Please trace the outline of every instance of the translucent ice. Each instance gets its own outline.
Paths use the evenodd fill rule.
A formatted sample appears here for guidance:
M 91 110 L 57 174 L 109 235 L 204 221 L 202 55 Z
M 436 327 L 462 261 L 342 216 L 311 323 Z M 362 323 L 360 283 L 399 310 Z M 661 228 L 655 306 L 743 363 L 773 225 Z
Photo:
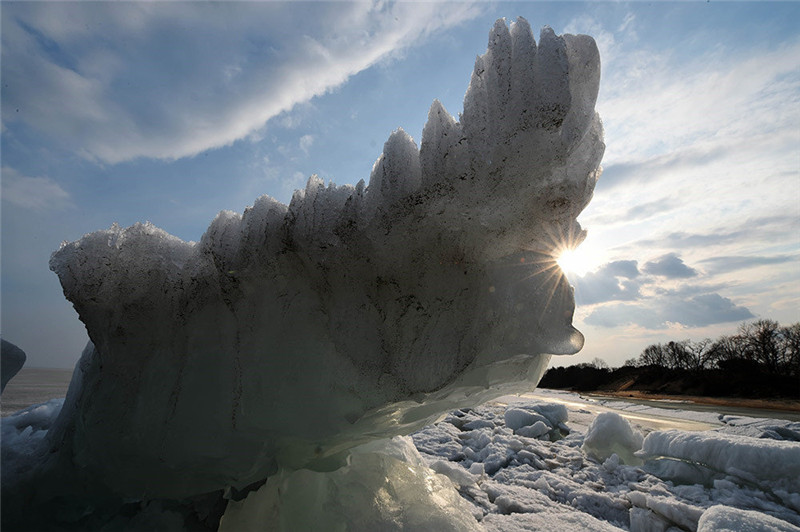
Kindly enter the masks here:
M 263 487 L 252 493 L 243 501 L 230 503 L 221 523 L 220 532 L 263 529 L 266 525 L 271 530 L 310 530 L 457 531 L 476 531 L 480 529 L 466 500 L 461 497 L 447 477 L 436 473 L 426 466 L 409 437 L 396 437 L 389 445 L 375 446 L 370 444 L 354 449 L 346 465 L 331 472 L 299 471 L 283 471 L 271 477 Z
M 390 135 L 366 185 L 327 186 L 314 175 L 286 206 L 264 195 L 241 215 L 221 211 L 198 243 L 186 243 L 147 223 L 95 232 L 54 252 L 50 265 L 91 336 L 50 442 L 85 475 L 125 497 L 182 497 L 227 488 L 242 489 L 280 470 L 323 470 L 355 445 L 416 430 L 451 408 L 476 404 L 500 395 L 531 389 L 539 380 L 551 354 L 571 354 L 582 348 L 583 336 L 570 325 L 575 304 L 571 288 L 554 261 L 558 248 L 579 242 L 584 233 L 575 219 L 591 198 L 604 148 L 601 123 L 594 110 L 600 71 L 597 48 L 589 36 L 557 36 L 546 26 L 537 46 L 525 19 L 508 26 L 501 19 L 491 31 L 488 51 L 477 59 L 459 122 L 434 101 L 418 147 L 402 129 Z
M 3 339 L 0 339 L 0 391 L 4 390 L 6 385 L 19 371 L 24 365 L 26 358 L 24 351 L 15 345 Z
M 653 461 L 645 465 L 657 475 L 678 482 L 707 483 L 717 476 L 769 489 L 782 503 L 796 511 L 800 510 L 800 445 L 794 442 L 719 433 L 691 432 L 672 430 L 649 433 L 645 439 L 640 455 Z M 684 464 L 680 468 L 673 464 Z

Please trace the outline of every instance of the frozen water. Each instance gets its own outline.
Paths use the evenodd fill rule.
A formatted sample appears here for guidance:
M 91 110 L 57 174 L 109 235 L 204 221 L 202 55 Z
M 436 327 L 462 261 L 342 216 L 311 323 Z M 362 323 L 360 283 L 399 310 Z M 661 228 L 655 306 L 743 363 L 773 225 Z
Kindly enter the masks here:
M 573 354 L 582 347 L 584 337 L 572 327 L 574 293 L 554 260 L 560 248 L 580 241 L 585 234 L 575 219 L 591 198 L 604 148 L 601 122 L 594 109 L 601 72 L 595 41 L 585 36 L 557 35 L 545 26 L 537 45 L 527 22 L 521 18 L 508 27 L 502 19 L 491 29 L 487 53 L 477 58 L 459 122 L 434 101 L 419 146 L 401 129 L 390 134 L 366 184 L 335 186 L 312 176 L 287 206 L 263 195 L 241 215 L 224 210 L 214 219 L 198 243 L 185 242 L 148 223 L 93 232 L 53 253 L 50 264 L 92 339 L 79 362 L 61 412 L 43 438 L 27 440 L 45 460 L 12 482 L 3 477 L 4 525 L 28 515 L 56 515 L 71 527 L 100 522 L 139 500 L 152 521 L 175 519 L 175 512 L 205 520 L 218 497 L 240 499 L 270 477 L 254 497 L 288 517 L 309 485 L 336 491 L 336 485 L 377 484 L 361 461 L 390 474 L 391 492 L 414 492 L 442 481 L 433 498 L 451 499 L 451 479 L 466 481 L 468 476 L 434 474 L 427 467 L 407 472 L 384 453 L 348 454 L 353 447 L 417 430 L 454 408 L 478 404 L 503 394 L 531 389 L 539 381 L 551 354 Z M 468 448 L 483 474 L 494 474 L 510 458 L 498 442 Z M 524 426 L 528 435 L 549 427 L 548 438 L 561 438 L 559 422 L 540 408 L 541 423 Z M 417 526 L 412 510 L 399 508 L 404 526 Z M 477 441 L 492 440 L 487 427 L 474 427 Z M 395 519 L 365 506 L 358 507 L 378 519 Z M 253 505 L 245 502 L 237 520 L 247 520 Z M 31 486 L 49 486 L 32 497 Z M 277 490 L 279 481 L 294 487 Z
M 633 455 L 642 448 L 643 437 L 639 432 L 632 429 L 629 423 L 619 414 L 612 412 L 605 412 L 598 415 L 589 427 L 582 447 L 585 453 L 596 460 L 603 462 L 615 454 L 625 463 L 631 465 L 641 465 L 641 461 Z
M 336 510 L 324 524 L 343 523 L 357 528 L 377 515 L 364 509 L 380 502 L 364 494 L 392 493 L 394 504 L 378 510 L 392 513 L 394 520 L 381 524 L 388 530 L 401 525 L 411 528 L 421 514 L 412 507 L 429 512 L 439 527 L 511 531 L 548 529 L 561 531 L 610 530 L 649 531 L 653 530 L 796 531 L 800 521 L 800 513 L 774 495 L 773 490 L 781 481 L 742 482 L 738 477 L 719 478 L 708 485 L 677 483 L 636 466 L 622 464 L 615 453 L 602 464 L 582 452 L 588 426 L 597 418 L 580 405 L 589 404 L 576 395 L 561 392 L 557 394 L 536 393 L 569 403 L 568 418 L 561 422 L 570 432 L 555 441 L 521 436 L 505 425 L 505 415 L 511 408 L 527 411 L 547 410 L 548 404 L 539 399 L 505 397 L 509 405 L 491 403 L 478 408 L 456 410 L 440 422 L 412 435 L 416 449 L 404 438 L 368 444 L 354 451 L 343 469 L 331 466 L 332 471 L 282 471 L 241 502 L 229 502 L 222 529 L 279 528 L 276 514 L 290 526 L 320 522 L 319 503 L 324 499 L 328 508 Z M 3 420 L 3 477 L 11 473 L 8 464 L 31 467 L 46 456 L 8 459 L 7 453 L 38 448 L 30 442 L 41 440 L 59 412 L 60 400 L 33 407 Z M 136 502 L 137 513 L 110 517 L 109 529 L 151 529 L 180 530 L 186 510 L 162 501 Z M 683 445 L 686 452 L 695 456 L 738 427 L 720 423 L 717 429 L 695 432 L 696 437 Z M 441 497 L 421 500 L 418 496 L 430 485 Z M 638 416 L 634 429 L 648 432 L 645 416 Z M 755 436 L 738 436 L 758 446 L 762 440 Z M 672 410 L 676 426 L 682 412 L 691 418 L 691 412 Z M 792 423 L 771 419 L 772 427 L 786 427 Z M 740 417 L 738 422 L 749 425 L 758 424 L 758 420 Z M 348 493 L 360 504 L 348 505 Z M 277 484 L 281 490 L 280 496 L 273 490 Z
M 306 469 L 295 471 L 282 471 L 268 479 L 265 485 L 241 502 L 230 502 L 221 522 L 220 531 L 262 530 L 267 524 L 271 530 L 340 530 L 427 531 L 431 530 L 467 532 L 481 530 L 469 504 L 460 496 L 447 476 L 438 474 L 426 466 L 409 437 L 397 437 L 384 445 L 371 444 L 353 449 L 345 465 L 330 472 L 319 472 Z
M 591 404 L 573 393 L 537 393 L 537 399 L 505 397 L 508 406 L 495 403 L 453 413 L 438 424 L 427 427 L 412 436 L 424 458 L 432 464 L 450 463 L 449 469 L 459 467 L 473 475 L 474 482 L 457 483 L 462 497 L 476 507 L 482 516 L 480 522 L 488 530 L 533 530 L 550 529 L 563 531 L 606 530 L 630 530 L 634 532 L 694 530 L 796 530 L 800 517 L 790 498 L 781 499 L 776 491 L 797 480 L 791 468 L 778 478 L 774 474 L 789 456 L 770 455 L 775 464 L 761 476 L 754 468 L 749 482 L 736 476 L 724 475 L 710 483 L 678 483 L 657 471 L 623 463 L 615 452 L 602 462 L 584 452 L 595 452 L 598 444 L 587 443 L 590 435 L 613 442 L 629 442 L 629 450 L 642 445 L 641 437 L 632 436 L 643 430 L 654 442 L 672 438 L 673 431 L 653 431 L 647 424 L 645 415 L 638 416 L 633 428 L 624 418 L 612 416 L 613 412 L 590 414 L 581 406 Z M 510 424 L 517 427 L 521 412 L 532 412 L 544 406 L 538 396 L 550 396 L 568 405 L 567 435 L 554 441 L 548 437 L 536 439 L 522 436 Z M 716 443 L 729 438 L 768 455 L 766 448 L 775 443 L 800 451 L 800 444 L 795 442 L 774 442 L 765 446 L 758 436 L 732 435 L 726 432 L 737 428 L 719 422 L 716 429 L 693 432 L 683 445 L 683 456 L 699 456 L 712 449 L 723 458 L 727 452 Z M 675 424 L 681 426 L 680 416 L 693 417 L 690 411 L 673 410 Z M 773 427 L 789 427 L 791 422 L 771 420 Z M 757 423 L 754 419 L 740 418 L 741 423 Z M 735 452 L 744 460 L 748 452 Z M 621 404 L 621 413 L 631 406 Z M 458 478 L 458 473 L 449 473 L 450 478 Z
M 711 508 L 704 512 L 698 523 L 697 532 L 800 532 L 800 528 L 781 520 L 752 511 L 739 509 L 727 506 L 719 505 Z
M 800 512 L 800 443 L 722 433 L 696 433 L 680 431 L 664 431 L 649 434 L 644 441 L 641 455 L 651 460 L 647 465 L 660 476 L 684 483 L 708 483 L 718 478 L 731 479 L 738 483 L 752 484 L 769 490 L 788 507 Z
M 594 109 L 599 80 L 599 57 L 593 39 L 583 36 L 558 36 L 545 27 L 537 47 L 527 22 L 520 19 L 509 27 L 501 20 L 491 29 L 488 52 L 478 58 L 458 122 L 434 101 L 419 146 L 401 129 L 391 134 L 366 184 L 335 186 L 312 176 L 287 206 L 264 195 L 242 214 L 221 211 L 198 243 L 185 242 L 148 223 L 92 233 L 55 251 L 50 264 L 92 338 L 78 365 L 69 395 L 47 440 L 61 467 L 73 467 L 88 491 L 104 490 L 124 498 L 181 498 L 224 490 L 235 494 L 279 471 L 325 469 L 355 445 L 417 430 L 452 408 L 478 404 L 501 394 L 530 389 L 538 382 L 551 354 L 571 354 L 582 348 L 583 336 L 572 327 L 573 292 L 555 262 L 556 248 L 580 241 L 584 233 L 575 219 L 591 198 L 603 151 L 602 128 Z M 487 470 L 500 465 L 488 460 Z

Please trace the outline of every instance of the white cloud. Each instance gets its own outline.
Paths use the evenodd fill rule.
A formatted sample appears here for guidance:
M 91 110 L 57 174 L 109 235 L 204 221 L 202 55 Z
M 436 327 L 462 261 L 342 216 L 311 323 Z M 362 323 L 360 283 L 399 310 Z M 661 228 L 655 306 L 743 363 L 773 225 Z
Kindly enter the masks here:
M 606 162 L 624 162 L 691 147 L 711 149 L 715 147 L 733 147 L 744 142 L 772 143 L 785 137 L 797 140 L 798 136 L 796 125 L 800 115 L 797 96 L 800 90 L 797 58 L 800 54 L 800 41 L 796 40 L 776 49 L 755 49 L 742 53 L 713 48 L 694 57 L 675 57 L 671 52 L 645 51 L 626 53 L 626 62 L 607 73 L 598 105 L 609 138 L 613 139 L 606 154 Z
M 299 142 L 299 146 L 302 151 L 307 155 L 308 155 L 310 147 L 311 147 L 314 141 L 313 135 L 307 134 L 300 137 Z
M 609 250 L 605 259 L 641 259 L 657 250 L 663 253 L 677 252 L 694 262 L 714 256 L 786 253 L 800 244 L 787 222 L 763 224 L 757 221 L 769 218 L 798 221 L 796 185 L 800 177 L 797 161 L 800 139 L 800 68 L 800 40 L 793 38 L 777 46 L 742 45 L 737 42 L 707 43 L 695 53 L 679 55 L 678 48 L 648 48 L 648 42 L 629 38 L 637 28 L 637 21 L 613 21 L 607 27 L 625 27 L 625 32 L 603 29 L 614 46 L 615 60 L 605 64 L 598 108 L 605 124 L 607 149 L 603 164 L 605 168 L 593 200 L 580 220 L 597 246 Z M 782 249 L 770 249 L 782 243 Z
M 74 206 L 70 196 L 58 183 L 48 177 L 29 177 L 22 175 L 11 167 L 2 167 L 2 200 L 21 207 L 41 212 L 62 210 Z
M 62 146 L 96 160 L 115 163 L 141 157 L 172 159 L 194 155 L 208 149 L 228 145 L 263 127 L 268 120 L 345 82 L 350 76 L 423 40 L 428 36 L 476 16 L 481 9 L 471 4 L 433 3 L 266 3 L 198 3 L 50 4 L 10 4 L 3 7 L 2 34 L 5 126 L 21 123 L 51 137 Z

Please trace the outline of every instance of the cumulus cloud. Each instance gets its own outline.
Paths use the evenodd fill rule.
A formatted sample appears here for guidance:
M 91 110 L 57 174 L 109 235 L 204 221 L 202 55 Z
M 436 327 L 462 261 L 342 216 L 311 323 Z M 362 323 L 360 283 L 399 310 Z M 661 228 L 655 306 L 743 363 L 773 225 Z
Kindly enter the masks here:
M 675 299 L 668 301 L 664 308 L 663 314 L 665 322 L 679 323 L 693 327 L 700 327 L 714 324 L 740 321 L 756 317 L 745 307 L 736 305 L 733 301 L 716 293 L 702 294 L 686 299 Z
M 23 126 L 50 137 L 62 147 L 103 162 L 116 163 L 141 157 L 173 159 L 189 156 L 245 138 L 278 114 L 340 85 L 353 75 L 418 43 L 430 35 L 476 16 L 481 8 L 468 4 L 374 2 L 368 3 L 161 3 L 55 4 L 21 3 L 4 5 L 2 22 L 4 126 L 13 132 L 14 127 Z
M 639 288 L 640 284 L 636 279 L 639 275 L 637 262 L 632 260 L 621 260 L 605 264 L 597 270 L 586 274 L 574 280 L 575 295 L 577 304 L 589 305 L 609 301 L 625 301 L 634 300 L 640 297 Z
M 2 170 L 2 201 L 10 203 L 28 209 L 41 212 L 62 210 L 73 206 L 71 195 L 52 179 L 45 177 L 30 177 L 22 175 L 13 168 L 4 166 Z
M 644 264 L 640 269 L 636 260 L 617 260 L 606 264 L 594 271 L 573 279 L 576 301 L 579 306 L 588 307 L 586 317 L 582 320 L 585 324 L 608 328 L 624 327 L 633 325 L 653 330 L 662 330 L 676 324 L 687 327 L 698 327 L 745 320 L 755 317 L 750 310 L 721 295 L 716 291 L 729 289 L 728 284 L 711 282 L 698 271 L 686 265 L 677 253 L 668 253 Z M 700 282 L 689 283 L 679 282 L 690 278 Z
M 682 259 L 678 257 L 676 253 L 669 253 L 644 264 L 643 271 L 647 273 L 672 279 L 687 278 L 697 276 L 698 272 L 684 263 Z

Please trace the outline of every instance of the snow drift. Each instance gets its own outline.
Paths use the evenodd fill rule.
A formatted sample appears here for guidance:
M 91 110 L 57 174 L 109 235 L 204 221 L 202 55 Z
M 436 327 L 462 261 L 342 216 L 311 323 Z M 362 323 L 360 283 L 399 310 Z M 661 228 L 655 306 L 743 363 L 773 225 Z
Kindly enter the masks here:
M 234 494 L 280 470 L 335 470 L 349 449 L 373 440 L 413 432 L 446 411 L 535 386 L 552 354 L 571 354 L 582 348 L 583 336 L 572 327 L 573 291 L 554 261 L 559 248 L 579 243 L 585 234 L 575 220 L 592 196 L 604 148 L 601 122 L 594 110 L 600 72 L 596 43 L 588 36 L 557 35 L 545 26 L 536 45 L 527 21 L 520 19 L 509 27 L 500 19 L 490 33 L 488 52 L 478 58 L 458 122 L 435 100 L 419 146 L 401 129 L 391 134 L 372 170 L 368 185 L 326 185 L 313 175 L 287 206 L 263 195 L 241 215 L 221 211 L 198 243 L 184 242 L 147 223 L 95 232 L 62 247 L 51 257 L 51 266 L 92 338 L 79 363 L 60 416 L 47 438 L 57 458 L 111 493 L 130 498 L 179 498 L 225 489 Z

